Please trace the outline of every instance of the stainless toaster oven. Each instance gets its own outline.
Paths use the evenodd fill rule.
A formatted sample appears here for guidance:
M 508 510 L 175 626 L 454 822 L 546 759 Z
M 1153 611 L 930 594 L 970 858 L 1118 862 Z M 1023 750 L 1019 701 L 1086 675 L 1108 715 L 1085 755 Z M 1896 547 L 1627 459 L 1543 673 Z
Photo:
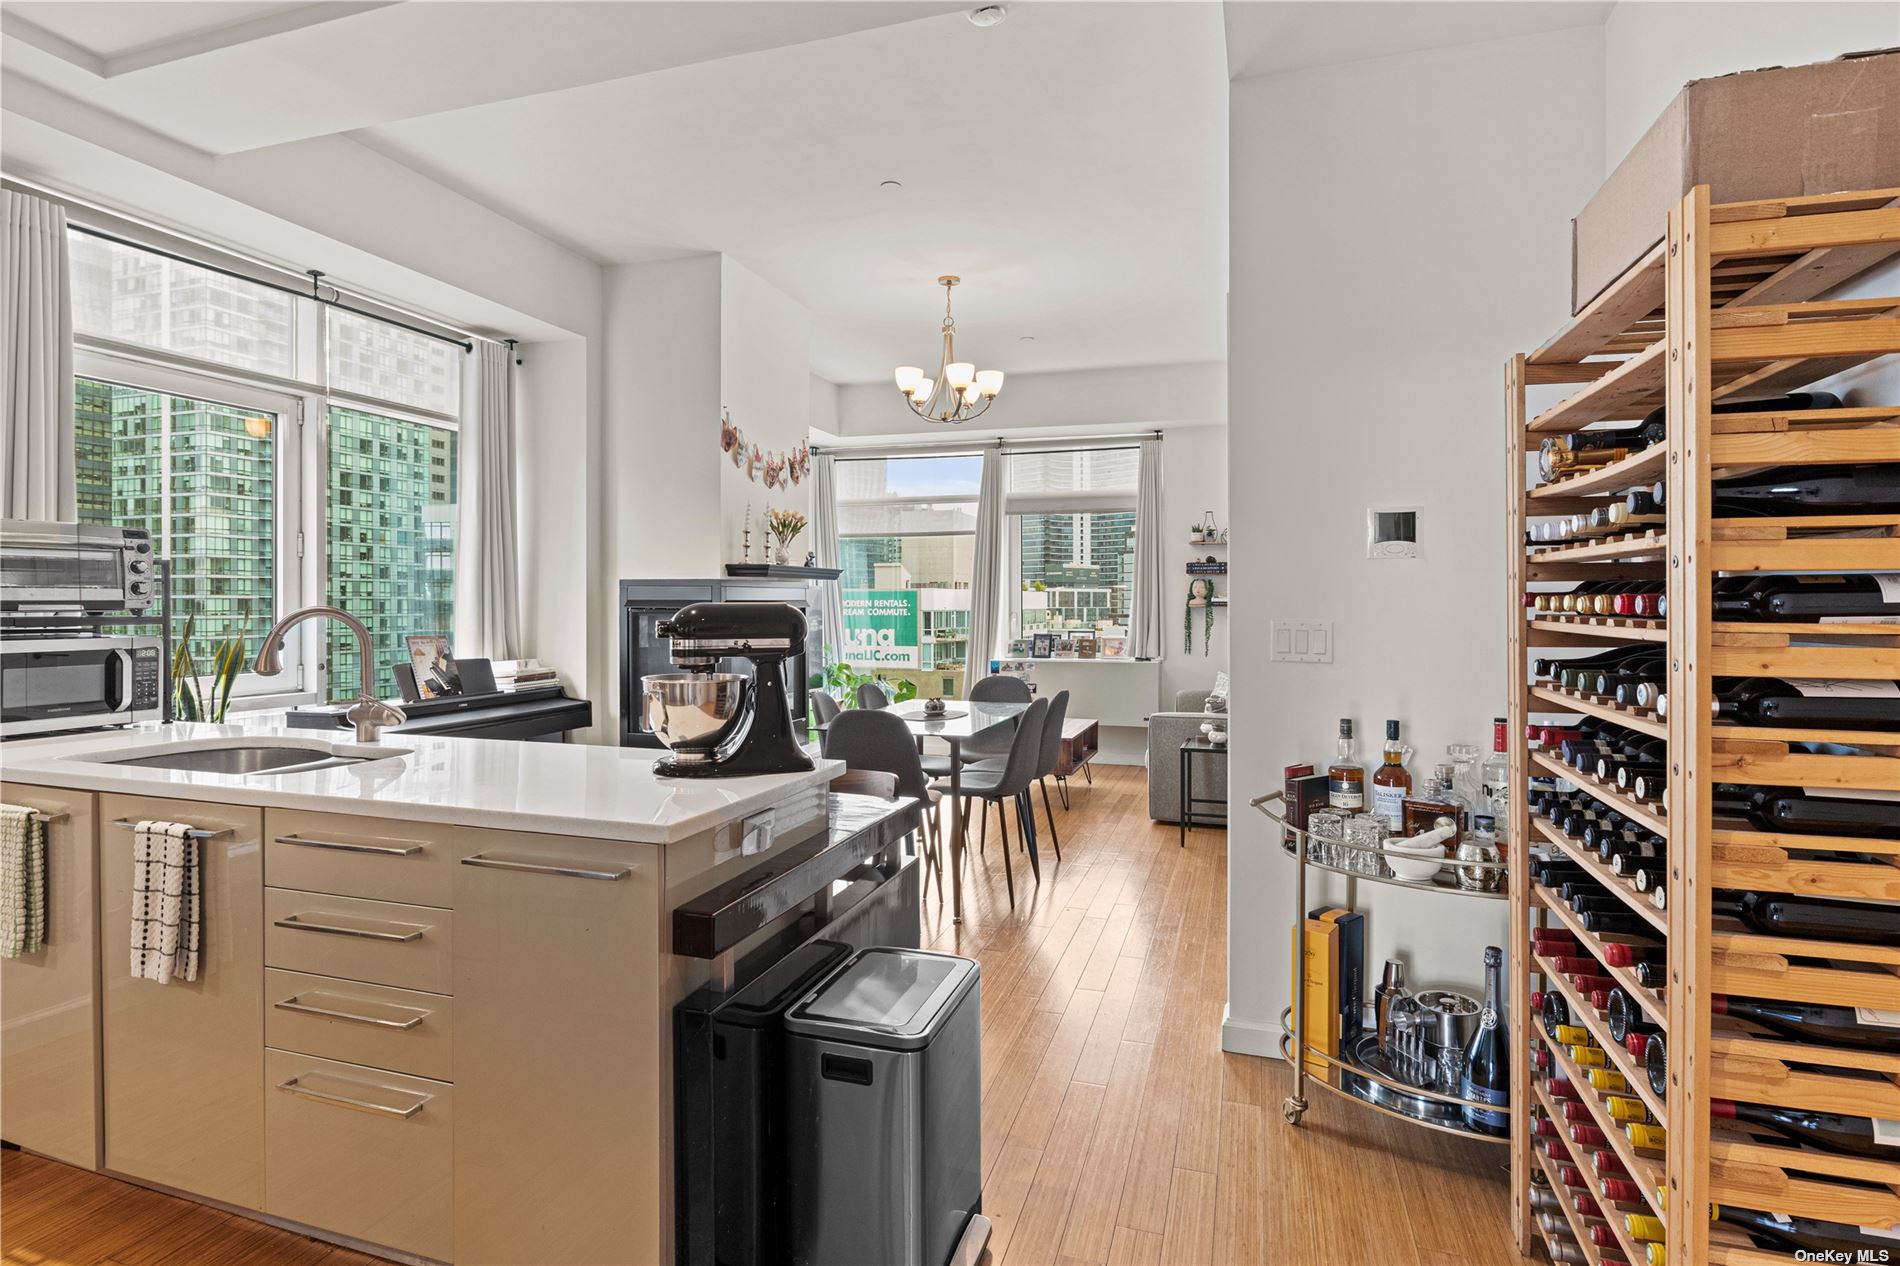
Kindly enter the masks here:
M 20 520 L 0 521 L 0 611 L 142 612 L 153 604 L 156 586 L 155 556 L 149 533 L 142 528 Z

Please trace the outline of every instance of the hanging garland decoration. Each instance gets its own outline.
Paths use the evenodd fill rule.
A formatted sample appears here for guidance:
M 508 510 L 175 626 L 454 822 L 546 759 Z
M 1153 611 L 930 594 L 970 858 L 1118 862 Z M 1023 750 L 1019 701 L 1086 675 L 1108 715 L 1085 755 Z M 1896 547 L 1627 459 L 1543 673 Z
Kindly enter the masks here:
M 1198 607 L 1204 610 L 1203 656 L 1210 654 L 1213 623 L 1215 586 L 1211 577 L 1197 576 L 1190 580 L 1184 614 L 1184 652 L 1192 653 L 1194 610 Z
M 743 470 L 749 480 L 757 481 L 762 472 L 766 489 L 785 488 L 799 484 L 809 474 L 810 462 L 809 443 L 803 443 L 797 449 L 786 451 L 764 451 L 756 444 L 749 444 L 741 430 L 732 424 L 728 410 L 722 409 L 721 428 L 721 450 L 729 455 L 734 467 Z

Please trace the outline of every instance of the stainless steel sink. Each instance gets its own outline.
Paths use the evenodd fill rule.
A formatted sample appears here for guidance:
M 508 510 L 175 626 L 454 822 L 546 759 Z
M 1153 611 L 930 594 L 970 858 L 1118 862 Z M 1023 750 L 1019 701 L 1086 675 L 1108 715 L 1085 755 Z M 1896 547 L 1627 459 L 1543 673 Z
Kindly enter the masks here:
M 264 743 L 235 740 L 227 742 L 194 742 L 128 754 L 101 757 L 98 763 L 241 776 L 263 776 L 353 766 L 407 755 L 408 749 L 382 748 L 316 743 Z

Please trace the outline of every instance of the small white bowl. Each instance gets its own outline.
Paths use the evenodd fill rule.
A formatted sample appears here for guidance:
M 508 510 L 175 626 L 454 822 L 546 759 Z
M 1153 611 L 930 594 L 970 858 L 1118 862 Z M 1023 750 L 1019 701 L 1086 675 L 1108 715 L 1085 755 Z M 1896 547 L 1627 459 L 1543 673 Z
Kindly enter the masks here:
M 1441 868 L 1444 862 L 1443 845 L 1428 845 L 1421 848 L 1409 847 L 1399 840 L 1389 840 L 1382 846 L 1386 861 L 1393 874 L 1400 879 L 1417 883 L 1429 882 Z

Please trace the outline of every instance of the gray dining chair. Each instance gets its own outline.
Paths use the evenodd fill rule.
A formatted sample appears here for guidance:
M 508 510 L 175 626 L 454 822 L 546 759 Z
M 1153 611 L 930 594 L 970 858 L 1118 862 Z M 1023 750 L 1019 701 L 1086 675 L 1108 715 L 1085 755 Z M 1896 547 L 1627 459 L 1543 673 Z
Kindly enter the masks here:
M 809 696 L 815 717 L 820 727 L 827 727 L 840 716 L 842 710 L 836 698 L 824 691 L 813 691 Z
M 895 778 L 895 795 L 915 797 L 923 808 L 926 870 L 923 887 L 927 891 L 932 873 L 936 877 L 939 903 L 942 899 L 940 796 L 924 773 L 907 724 L 894 711 L 864 707 L 839 713 L 825 731 L 821 752 L 826 758 L 843 761 L 851 773 L 878 772 Z
M 958 792 L 962 796 L 984 802 L 978 852 L 986 852 L 988 807 L 996 806 L 1010 907 L 1014 909 L 1013 870 L 1003 804 L 1013 802 L 1036 882 L 1040 882 L 1039 860 L 1032 811 L 1029 807 L 1028 790 L 1035 779 L 1040 756 L 1044 722 L 1050 706 L 1047 699 L 1035 700 L 1018 718 L 1008 754 L 1000 767 L 965 769 L 960 777 Z M 932 789 L 945 794 L 951 790 L 946 781 L 933 782 Z
M 879 710 L 889 708 L 892 701 L 889 695 L 882 686 L 874 682 L 867 682 L 858 686 L 856 692 L 856 704 L 859 709 Z

